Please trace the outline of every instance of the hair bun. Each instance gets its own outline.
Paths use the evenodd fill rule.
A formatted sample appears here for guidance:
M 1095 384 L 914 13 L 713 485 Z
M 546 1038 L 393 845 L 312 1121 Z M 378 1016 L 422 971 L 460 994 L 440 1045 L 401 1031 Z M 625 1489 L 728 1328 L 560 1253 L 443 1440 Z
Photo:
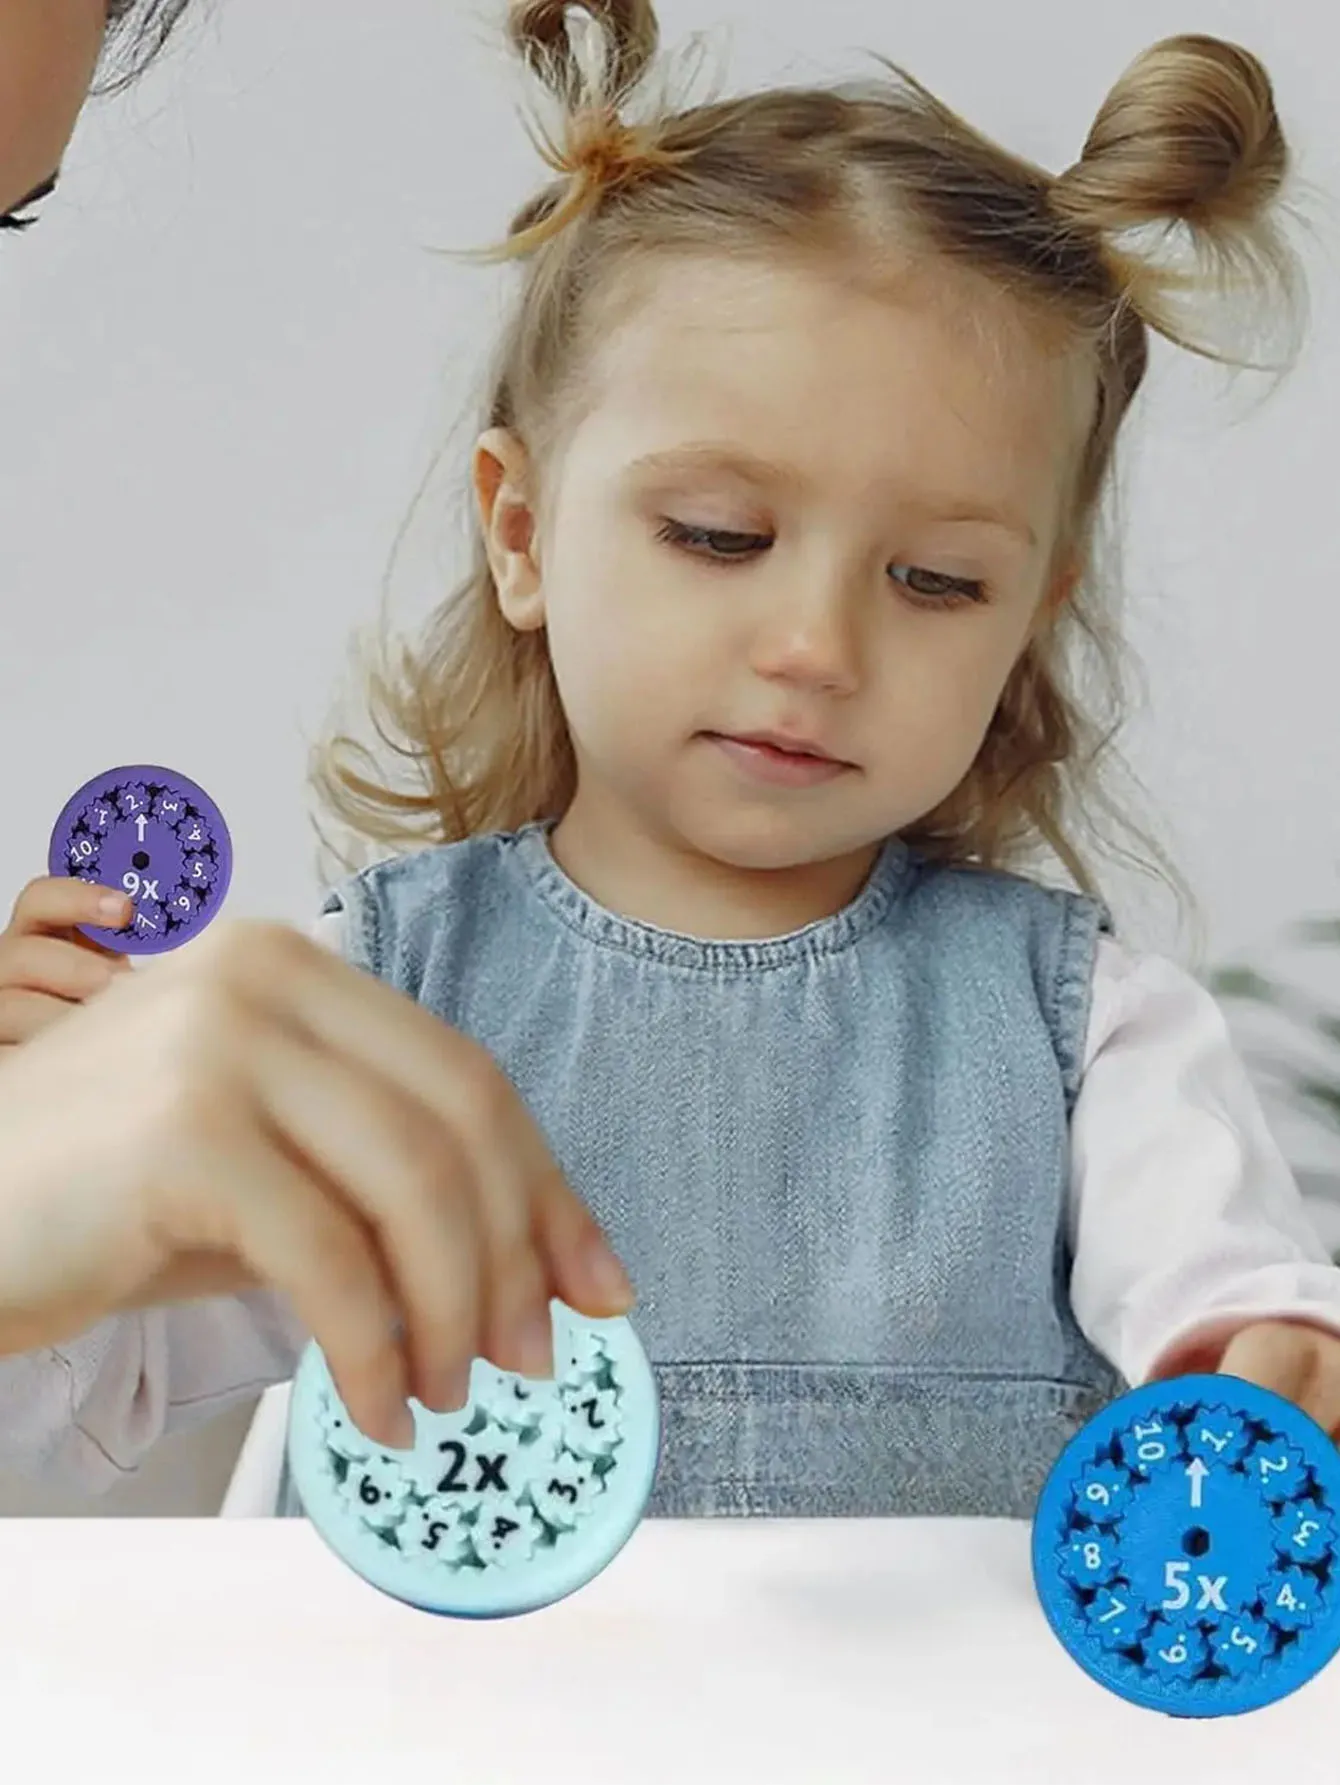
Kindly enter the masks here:
M 1256 224 L 1277 196 L 1288 172 L 1288 152 L 1268 74 L 1257 58 L 1237 45 L 1204 35 L 1181 35 L 1162 41 L 1140 55 L 1121 76 L 1099 112 L 1078 163 L 1058 178 L 1052 191 L 1055 208 L 1069 220 L 1105 235 L 1152 224 L 1177 221 L 1213 235 Z
M 659 43 L 659 25 L 650 0 L 513 0 L 508 16 L 508 37 L 533 73 L 571 110 L 594 105 L 612 108 L 636 87 L 654 60 Z M 585 17 L 598 33 L 604 64 L 597 79 L 585 65 L 573 36 L 574 15 Z

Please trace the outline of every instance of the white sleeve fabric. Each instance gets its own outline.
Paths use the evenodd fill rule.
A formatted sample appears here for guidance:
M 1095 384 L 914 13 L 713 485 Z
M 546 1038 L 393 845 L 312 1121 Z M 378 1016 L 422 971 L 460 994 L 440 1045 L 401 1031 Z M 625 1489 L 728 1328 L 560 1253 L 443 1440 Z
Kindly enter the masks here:
M 337 954 L 343 954 L 346 916 L 341 908 L 318 918 L 311 928 L 312 939 Z
M 306 1338 L 281 1299 L 263 1290 L 239 1296 L 166 1306 L 110 1318 L 67 1344 L 0 1360 L 0 1468 L 96 1495 L 136 1472 L 161 1436 L 202 1426 L 228 1408 L 291 1376 Z
M 166 1306 L 110 1318 L 65 1344 L 0 1360 L 0 1469 L 90 1494 L 102 1493 L 138 1469 L 161 1436 L 202 1426 L 231 1406 L 291 1377 L 307 1336 L 283 1297 L 258 1289 L 241 1295 Z M 338 951 L 343 931 L 339 913 L 314 925 L 313 939 Z
M 1073 1255 L 1070 1298 L 1080 1329 L 1132 1385 L 1191 1369 L 1213 1369 L 1229 1337 L 1249 1321 L 1298 1319 L 1340 1334 L 1340 1274 L 1316 1233 L 1216 1001 L 1190 974 L 1158 956 L 1134 954 L 1103 937 L 1096 964 L 1084 1076 L 1072 1116 L 1069 1234 Z

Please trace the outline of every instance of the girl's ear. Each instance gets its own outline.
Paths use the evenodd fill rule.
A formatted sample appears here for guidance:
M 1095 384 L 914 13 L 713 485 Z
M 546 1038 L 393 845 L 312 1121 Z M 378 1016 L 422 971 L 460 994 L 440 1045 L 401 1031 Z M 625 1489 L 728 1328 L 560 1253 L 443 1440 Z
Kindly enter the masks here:
M 473 481 L 484 544 L 503 616 L 518 631 L 538 630 L 545 622 L 542 583 L 536 551 L 536 518 L 530 494 L 530 460 L 523 443 L 507 429 L 489 429 L 477 442 L 473 462 Z

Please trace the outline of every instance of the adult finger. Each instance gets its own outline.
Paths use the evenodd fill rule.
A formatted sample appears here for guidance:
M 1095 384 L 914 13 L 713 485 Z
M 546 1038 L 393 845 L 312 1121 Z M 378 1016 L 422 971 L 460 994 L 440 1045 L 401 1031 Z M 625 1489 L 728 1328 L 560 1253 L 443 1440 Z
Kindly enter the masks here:
M 535 1218 L 544 1253 L 550 1262 L 553 1293 L 578 1312 L 592 1318 L 613 1318 L 627 1314 L 635 1304 L 636 1294 L 626 1269 L 586 1205 L 575 1196 L 564 1179 L 556 1171 L 540 1185 L 535 1205 Z
M 217 1142 L 202 1133 L 192 1159 L 197 1173 L 191 1185 L 179 1186 L 174 1200 L 183 1213 L 180 1235 L 195 1262 L 185 1268 L 184 1277 L 209 1280 L 200 1255 L 225 1251 L 236 1257 L 247 1273 L 287 1297 L 297 1317 L 321 1346 L 338 1389 L 354 1423 L 378 1443 L 405 1449 L 412 1441 L 408 1373 L 399 1340 L 399 1311 L 370 1237 L 356 1216 L 318 1180 L 309 1164 L 293 1158 L 283 1135 L 238 1123 Z M 174 1265 L 154 1280 L 158 1292 L 171 1285 Z
M 372 1070 L 320 1049 L 278 1027 L 259 1025 L 248 1049 L 247 1067 L 254 1094 L 267 1119 L 343 1198 L 373 1237 L 404 1320 L 411 1385 L 425 1405 L 444 1411 L 461 1406 L 468 1391 L 469 1367 L 481 1341 L 481 1246 L 474 1204 L 477 1192 L 469 1159 L 451 1128 Z
M 488 1280 L 497 1286 L 483 1339 L 494 1349 L 515 1357 L 522 1326 L 548 1304 L 549 1287 L 527 1265 L 525 1256 L 539 1234 L 542 1248 L 551 1231 L 570 1244 L 559 1274 L 585 1312 L 624 1311 L 625 1299 L 609 1310 L 610 1286 L 598 1259 L 600 1232 L 563 1177 L 523 1100 L 483 1049 L 407 997 L 293 931 L 276 926 L 238 925 L 214 938 L 214 957 L 225 978 L 243 995 L 301 1031 L 313 1045 L 333 1051 L 390 1083 L 432 1114 L 466 1151 L 476 1181 Z M 543 1202 L 561 1204 L 567 1204 L 536 1229 L 535 1212 Z M 550 1260 L 538 1259 L 539 1274 L 549 1280 L 554 1275 Z M 212 942 L 208 936 L 199 944 L 202 956 Z
M 179 1302 L 235 1296 L 264 1287 L 257 1275 L 233 1254 L 203 1251 L 180 1253 L 121 1304 L 117 1311 L 130 1311 Z
M 0 1045 L 18 1045 L 27 1042 L 59 1020 L 71 1014 L 73 1006 L 63 999 L 22 988 L 0 988 Z

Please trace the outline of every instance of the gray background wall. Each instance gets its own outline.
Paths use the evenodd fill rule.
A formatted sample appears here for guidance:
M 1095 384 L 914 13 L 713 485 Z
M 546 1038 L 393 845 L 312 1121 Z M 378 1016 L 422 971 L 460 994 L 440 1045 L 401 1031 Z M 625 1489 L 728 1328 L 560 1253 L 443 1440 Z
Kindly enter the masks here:
M 514 78 L 497 48 L 500 7 L 491 0 L 213 0 L 142 87 L 87 114 L 57 198 L 31 235 L 0 242 L 0 595 L 7 643 L 0 659 L 0 735 L 8 768 L 0 843 L 0 901 L 42 868 L 50 826 L 69 793 L 98 769 L 126 760 L 163 760 L 200 780 L 229 815 L 238 860 L 230 909 L 307 922 L 318 896 L 303 784 L 305 745 L 326 714 L 353 627 L 373 619 L 394 536 L 430 456 L 454 426 L 496 318 L 497 280 L 431 251 L 492 241 L 541 171 L 513 114 Z M 857 72 L 863 48 L 901 60 L 981 126 L 1053 169 L 1074 160 L 1102 97 L 1133 54 L 1168 32 L 1194 28 L 1239 38 L 1267 59 L 1306 175 L 1323 189 L 1311 343 L 1295 378 L 1266 407 L 1170 354 L 1160 356 L 1128 481 L 1126 573 L 1134 641 L 1146 664 L 1147 708 L 1136 715 L 1128 751 L 1153 793 L 1152 813 L 1202 898 L 1214 954 L 1266 943 L 1299 912 L 1337 905 L 1337 619 L 1334 473 L 1340 393 L 1340 288 L 1335 259 L 1340 132 L 1333 82 L 1340 18 L 1306 0 L 1075 7 L 1072 0 L 954 0 L 892 9 L 882 0 L 661 0 L 667 41 L 709 27 L 735 84 Z M 213 1511 L 242 1428 L 240 1416 L 165 1452 L 104 1511 Z M 1176 948 L 1161 913 L 1120 880 L 1112 888 L 1139 941 Z M 416 613 L 441 587 L 429 546 L 403 585 L 401 613 Z M 84 1510 L 38 1489 L 1 1483 L 0 1512 Z

